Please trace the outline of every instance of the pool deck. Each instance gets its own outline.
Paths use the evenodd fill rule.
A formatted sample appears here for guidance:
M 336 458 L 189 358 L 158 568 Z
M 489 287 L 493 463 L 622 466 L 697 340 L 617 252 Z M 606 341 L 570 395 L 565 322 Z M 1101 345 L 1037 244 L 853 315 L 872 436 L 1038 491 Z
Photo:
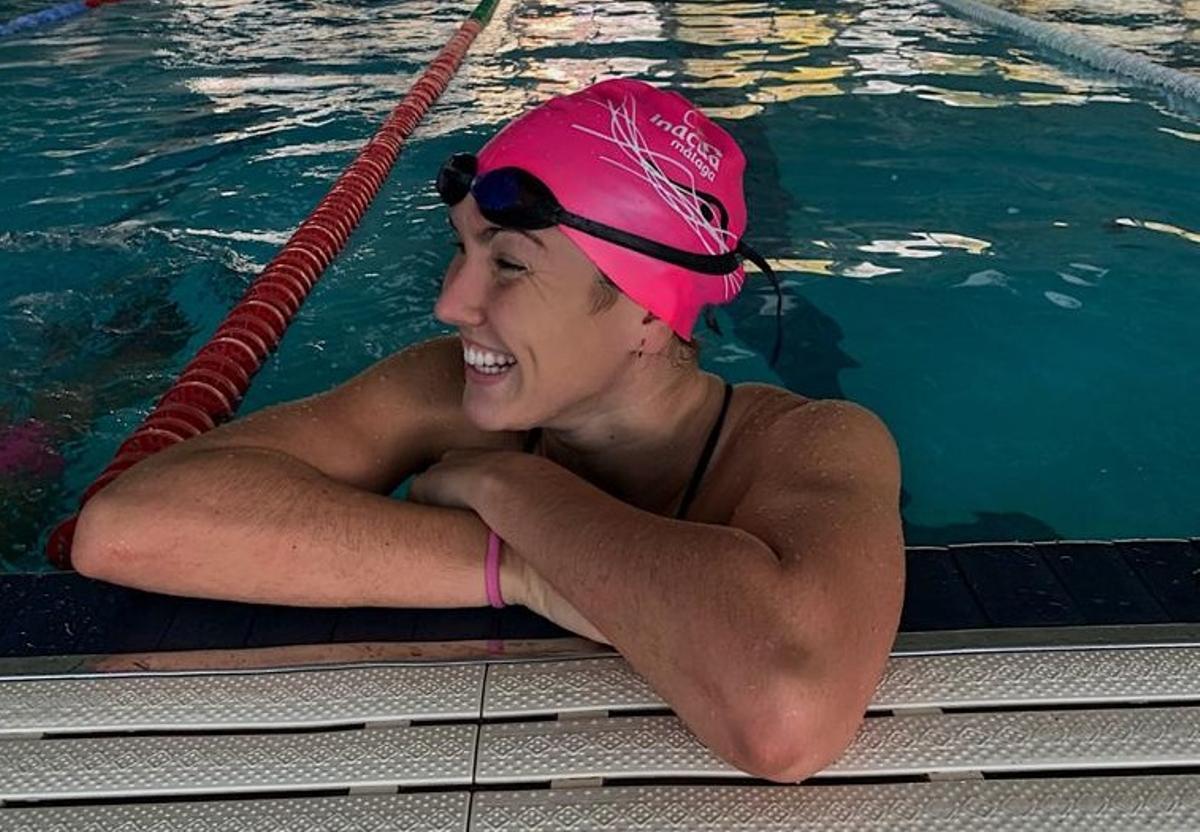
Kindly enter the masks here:
M 710 754 L 620 657 L 521 610 L 313 610 L 180 599 L 123 589 L 65 574 L 0 576 L 0 829 L 255 828 L 464 830 L 697 829 L 1200 829 L 1200 544 L 1179 540 L 969 546 L 908 550 L 908 590 L 901 633 L 860 733 L 842 758 L 800 786 L 778 786 L 748 778 Z

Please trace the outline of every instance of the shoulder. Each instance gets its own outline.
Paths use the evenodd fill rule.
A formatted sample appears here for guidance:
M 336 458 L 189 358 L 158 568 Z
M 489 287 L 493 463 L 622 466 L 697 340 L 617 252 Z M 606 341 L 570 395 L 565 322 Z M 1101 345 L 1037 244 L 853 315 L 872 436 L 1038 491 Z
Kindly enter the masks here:
M 463 377 L 461 348 L 459 340 L 452 336 L 440 336 L 409 345 L 374 364 L 364 375 L 374 375 L 386 380 L 389 372 L 404 372 L 404 379 L 415 377 L 439 383 L 435 386 L 431 386 L 430 391 L 446 396 L 461 392 Z
M 368 426 L 375 432 L 384 431 L 391 426 L 403 426 L 404 431 L 431 429 L 451 418 L 461 402 L 462 378 L 461 357 L 456 365 L 453 352 L 457 339 L 443 337 L 412 344 L 376 362 L 333 389 L 304 401 L 335 425 L 360 424 Z
M 427 408 L 431 414 L 442 417 L 459 410 L 465 381 L 460 339 L 452 336 L 440 336 L 407 346 L 374 364 L 349 383 L 363 385 L 366 393 L 377 397 L 382 401 L 391 401 L 399 397 L 410 403 L 419 403 Z
M 899 480 L 899 456 L 893 436 L 881 418 L 866 407 L 846 400 L 828 399 L 809 399 L 782 388 L 763 384 L 748 384 L 737 387 L 744 400 L 745 413 L 738 436 L 737 454 L 759 471 L 772 471 L 793 481 L 832 478 L 891 485 Z
M 462 407 L 462 400 L 465 382 L 461 340 L 455 336 L 439 336 L 407 347 L 378 363 L 363 375 L 371 379 L 379 403 L 391 408 L 392 412 L 417 408 L 424 414 L 423 422 L 433 451 L 439 454 L 447 450 L 467 447 L 508 449 L 520 441 L 520 433 L 487 431 L 473 425 L 466 417 Z

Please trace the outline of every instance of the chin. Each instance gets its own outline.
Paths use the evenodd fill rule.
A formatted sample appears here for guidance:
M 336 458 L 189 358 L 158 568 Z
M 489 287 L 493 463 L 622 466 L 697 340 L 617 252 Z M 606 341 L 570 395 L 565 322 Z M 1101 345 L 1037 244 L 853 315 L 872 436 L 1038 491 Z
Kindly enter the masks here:
M 502 408 L 497 407 L 493 402 L 487 401 L 481 396 L 476 396 L 465 390 L 462 405 L 463 413 L 472 426 L 480 430 L 492 432 L 511 430 L 503 417 Z

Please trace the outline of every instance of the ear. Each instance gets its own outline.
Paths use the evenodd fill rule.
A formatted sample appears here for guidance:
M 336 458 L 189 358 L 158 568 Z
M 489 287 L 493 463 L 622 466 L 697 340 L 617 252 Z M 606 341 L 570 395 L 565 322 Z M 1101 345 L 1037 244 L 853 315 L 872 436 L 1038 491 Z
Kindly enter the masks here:
M 647 311 L 643 317 L 640 336 L 643 340 L 643 348 L 646 352 L 657 353 L 665 349 L 672 339 L 673 331 L 667 324 L 651 312 Z

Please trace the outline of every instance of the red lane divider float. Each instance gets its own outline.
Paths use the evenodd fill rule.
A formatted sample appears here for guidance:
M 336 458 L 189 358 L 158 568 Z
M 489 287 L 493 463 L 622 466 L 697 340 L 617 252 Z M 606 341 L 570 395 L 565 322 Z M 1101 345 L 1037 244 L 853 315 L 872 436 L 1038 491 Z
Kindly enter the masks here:
M 355 228 L 392 169 L 401 148 L 432 103 L 443 93 L 478 33 L 488 21 L 498 0 L 484 0 L 463 24 L 313 210 L 222 322 L 211 339 L 194 357 L 144 421 L 118 449 L 114 458 L 82 496 L 80 507 L 135 463 L 173 444 L 212 429 L 234 413 L 257 370 L 277 346 L 294 315 Z M 56 567 L 70 569 L 70 550 L 78 515 L 61 522 L 50 534 L 45 554 Z M 89 6 L 108 0 L 87 0 Z

